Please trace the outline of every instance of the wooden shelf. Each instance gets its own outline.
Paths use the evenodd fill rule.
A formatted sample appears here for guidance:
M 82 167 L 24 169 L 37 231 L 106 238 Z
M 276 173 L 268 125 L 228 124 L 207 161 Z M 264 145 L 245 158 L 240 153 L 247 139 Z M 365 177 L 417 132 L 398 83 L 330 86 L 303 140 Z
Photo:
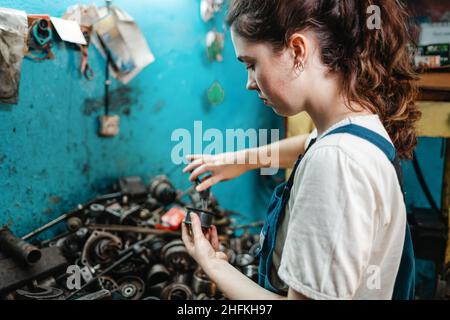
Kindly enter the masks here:
M 423 101 L 450 101 L 450 73 L 424 73 L 420 75 L 419 88 L 420 92 L 419 93 L 418 100 Z
M 420 88 L 428 90 L 445 91 L 449 91 L 450 93 L 450 72 L 446 73 L 424 73 L 420 75 L 419 86 Z

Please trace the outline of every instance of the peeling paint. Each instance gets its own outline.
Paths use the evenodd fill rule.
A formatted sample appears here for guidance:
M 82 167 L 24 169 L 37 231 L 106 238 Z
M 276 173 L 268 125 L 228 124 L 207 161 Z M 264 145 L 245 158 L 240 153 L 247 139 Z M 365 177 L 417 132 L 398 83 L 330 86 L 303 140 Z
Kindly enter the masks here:
M 129 108 L 132 106 L 137 104 L 137 94 L 133 87 L 127 86 L 120 86 L 120 87 L 110 92 L 110 110 L 118 112 L 120 110 Z M 84 105 L 83 114 L 88 116 L 101 110 L 104 108 L 104 96 L 100 96 L 102 97 L 91 99 L 93 98 L 88 98 L 84 100 Z
M 61 197 L 57 196 L 50 196 L 48 199 L 49 202 L 53 204 L 57 204 L 61 202 L 62 201 Z
M 87 175 L 90 171 L 91 168 L 89 164 L 87 163 L 86 162 L 83 166 L 82 170 L 82 174 L 85 175 Z
M 124 115 L 129 116 L 131 113 L 131 109 L 129 108 L 125 108 L 122 112 Z
M 157 114 L 158 113 L 165 107 L 166 103 L 164 100 L 161 100 L 157 102 L 156 103 L 153 107 L 152 111 Z
M 9 173 L 9 177 L 11 177 L 17 174 L 17 170 L 15 166 L 13 166 L 9 168 L 9 172 L 7 173 Z
M 204 24 L 195 17 L 198 9 L 185 1 L 180 1 L 180 9 L 174 14 L 172 8 L 156 5 L 153 9 L 159 18 L 149 21 L 144 12 L 135 9 L 142 4 L 123 2 L 124 9 L 133 11 L 137 22 L 144 21 L 143 32 L 160 47 L 155 49 L 159 55 L 158 60 L 126 86 L 114 79 L 111 89 L 110 112 L 125 117 L 120 135 L 112 139 L 100 139 L 97 135 L 97 123 L 95 117 L 104 111 L 104 59 L 92 48 L 89 62 L 96 72 L 96 80 L 88 82 L 79 75 L 79 54 L 68 50 L 63 46 L 55 46 L 55 59 L 39 65 L 25 60 L 22 73 L 28 75 L 21 80 L 21 96 L 18 106 L 0 106 L 0 117 L 3 124 L 0 128 L 3 138 L 0 150 L 0 182 L 3 193 L 0 201 L 4 209 L 0 213 L 0 225 L 8 220 L 20 234 L 24 234 L 48 222 L 53 215 L 70 210 L 73 203 L 82 203 L 96 195 L 110 192 L 109 188 L 118 176 L 131 174 L 152 176 L 172 170 L 169 160 L 158 164 L 158 158 L 168 156 L 170 138 L 166 129 L 173 126 L 191 128 L 192 121 L 206 117 L 200 98 L 204 84 L 210 83 L 210 76 L 218 77 L 225 85 L 232 86 L 241 81 L 235 77 L 245 78 L 240 65 L 234 60 L 234 52 L 229 51 L 224 64 L 217 64 L 215 69 L 201 63 L 197 58 L 204 55 L 203 36 L 197 36 L 187 39 L 181 34 L 172 34 L 172 30 L 158 30 L 160 19 L 176 18 L 176 24 L 191 26 L 192 34 L 204 35 Z M 44 11 L 53 16 L 58 16 L 71 4 L 69 0 L 36 2 L 31 0 L 17 1 L 8 0 L 15 8 L 29 12 Z M 255 117 L 263 128 L 273 123 L 270 112 L 261 113 L 256 109 L 246 108 L 239 112 L 240 121 L 249 121 L 248 125 L 257 126 Z M 230 192 L 224 191 L 220 194 L 224 206 L 245 212 L 251 206 L 251 212 L 260 212 L 261 204 L 254 205 L 252 196 L 246 201 L 236 202 Z M 223 113 L 215 113 L 208 117 L 208 126 L 221 128 L 225 125 L 231 128 L 239 124 L 236 117 L 223 118 Z M 250 94 L 240 95 L 246 88 L 237 89 L 229 98 L 250 107 L 255 99 Z M 186 61 L 186 47 L 173 46 L 174 41 L 187 43 L 192 60 Z M 244 190 L 248 190 L 252 178 L 244 178 L 239 182 Z M 188 183 L 184 177 L 172 182 L 177 185 Z M 45 79 L 45 85 L 37 87 L 35 79 Z M 16 200 L 23 205 L 20 209 L 15 207 Z M 166 67 L 170 59 L 174 65 Z M 23 219 L 19 223 L 18 214 Z

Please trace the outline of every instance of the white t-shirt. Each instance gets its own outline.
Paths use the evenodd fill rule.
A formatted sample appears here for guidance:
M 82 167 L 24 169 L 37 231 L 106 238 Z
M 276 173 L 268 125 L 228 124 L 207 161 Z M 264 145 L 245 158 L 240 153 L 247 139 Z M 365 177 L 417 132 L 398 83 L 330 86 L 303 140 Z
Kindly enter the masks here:
M 334 125 L 321 135 L 305 156 L 297 170 L 286 212 L 279 226 L 276 248 L 273 257 L 274 269 L 271 278 L 276 278 L 289 287 L 311 299 L 391 299 L 403 248 L 406 224 L 406 210 L 403 197 L 393 165 L 379 148 L 364 139 L 348 134 L 337 134 L 324 137 L 329 132 L 338 127 L 351 123 L 366 127 L 391 141 L 378 116 L 370 115 L 348 118 Z M 311 134 L 310 139 L 317 136 L 317 130 Z

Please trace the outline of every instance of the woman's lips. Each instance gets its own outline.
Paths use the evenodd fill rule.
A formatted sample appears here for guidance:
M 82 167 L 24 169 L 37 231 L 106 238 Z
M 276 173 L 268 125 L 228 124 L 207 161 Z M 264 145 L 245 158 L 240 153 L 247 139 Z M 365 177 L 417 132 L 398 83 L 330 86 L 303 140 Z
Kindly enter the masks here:
M 269 105 L 269 104 L 268 100 L 260 96 L 258 97 L 263 101 L 265 105 Z

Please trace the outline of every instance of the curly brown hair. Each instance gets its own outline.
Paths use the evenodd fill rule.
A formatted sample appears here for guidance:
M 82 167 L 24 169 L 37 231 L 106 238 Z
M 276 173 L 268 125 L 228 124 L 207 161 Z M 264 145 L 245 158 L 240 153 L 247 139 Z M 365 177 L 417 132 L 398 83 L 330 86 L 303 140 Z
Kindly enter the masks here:
M 341 88 L 348 105 L 352 102 L 356 102 L 368 110 L 379 115 L 397 150 L 399 157 L 409 160 L 417 143 L 415 123 L 422 115 L 415 104 L 418 77 L 412 66 L 409 44 L 414 44 L 413 40 L 417 29 L 409 21 L 409 16 L 405 5 L 399 0 L 231 0 L 226 22 L 241 36 L 251 42 L 267 42 L 272 44 L 275 51 L 279 51 L 286 47 L 291 36 L 296 32 L 303 30 L 312 30 L 317 38 L 320 48 L 322 61 L 330 71 L 340 76 Z M 372 29 L 367 27 L 368 7 L 376 4 L 381 10 L 381 29 Z

